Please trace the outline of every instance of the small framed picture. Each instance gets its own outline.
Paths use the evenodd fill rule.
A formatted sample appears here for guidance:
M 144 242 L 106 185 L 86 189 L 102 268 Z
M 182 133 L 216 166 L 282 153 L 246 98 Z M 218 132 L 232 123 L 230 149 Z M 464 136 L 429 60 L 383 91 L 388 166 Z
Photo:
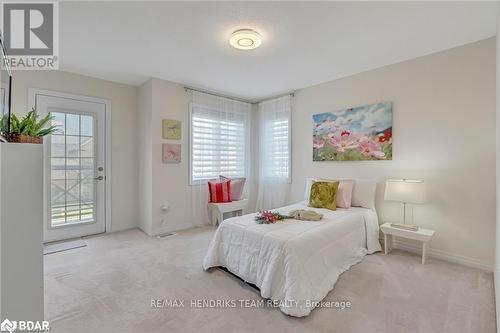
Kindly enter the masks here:
M 162 145 L 163 155 L 163 163 L 170 164 L 176 164 L 181 163 L 181 144 L 164 144 Z
M 163 126 L 163 137 L 164 139 L 175 140 L 180 140 L 182 137 L 182 127 L 181 129 L 182 124 L 181 121 L 169 119 L 164 119 L 162 124 Z

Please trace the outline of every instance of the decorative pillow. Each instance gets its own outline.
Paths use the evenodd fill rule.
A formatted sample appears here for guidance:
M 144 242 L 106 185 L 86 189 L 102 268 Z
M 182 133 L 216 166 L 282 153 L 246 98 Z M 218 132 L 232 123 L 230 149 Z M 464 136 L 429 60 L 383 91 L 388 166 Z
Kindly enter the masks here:
M 366 180 L 356 179 L 355 182 L 352 195 L 352 206 L 362 207 L 371 209 L 375 209 L 376 180 Z
M 340 180 L 339 182 L 339 186 L 337 195 L 336 199 L 337 207 L 344 208 L 350 208 L 351 206 L 352 196 L 354 184 L 354 180 Z
M 208 186 L 210 197 L 210 203 L 216 203 L 231 202 L 231 179 L 227 180 L 214 180 L 208 182 Z
M 313 181 L 311 188 L 309 203 L 310 207 L 321 208 L 326 208 L 332 210 L 336 210 L 336 198 L 339 186 L 339 182 L 317 181 Z
M 306 183 L 306 187 L 304 199 L 308 200 L 310 196 L 311 186 L 314 181 L 339 182 L 339 186 L 337 195 L 336 199 L 336 203 L 337 207 L 342 208 L 350 208 L 351 206 L 352 195 L 354 184 L 353 180 L 346 179 L 338 180 L 311 178 L 307 178 Z
M 220 175 L 219 177 L 221 181 L 226 180 L 230 180 L 231 182 L 230 186 L 231 188 L 231 201 L 238 201 L 243 199 L 243 195 L 244 193 L 243 191 L 246 180 L 246 178 L 237 178 L 231 179 L 227 177 Z

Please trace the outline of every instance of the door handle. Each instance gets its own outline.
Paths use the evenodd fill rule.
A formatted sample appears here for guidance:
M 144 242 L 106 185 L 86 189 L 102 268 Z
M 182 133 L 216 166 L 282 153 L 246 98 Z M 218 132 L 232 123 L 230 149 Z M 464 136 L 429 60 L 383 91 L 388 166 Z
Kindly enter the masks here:
M 97 176 L 99 177 L 95 177 L 94 180 L 99 181 L 101 181 L 105 178 L 102 176 Z

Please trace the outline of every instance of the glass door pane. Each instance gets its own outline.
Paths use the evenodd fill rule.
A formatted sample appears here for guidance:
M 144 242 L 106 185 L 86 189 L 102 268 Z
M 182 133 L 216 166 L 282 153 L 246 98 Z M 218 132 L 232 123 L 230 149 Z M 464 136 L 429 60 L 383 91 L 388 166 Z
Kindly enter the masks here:
M 51 136 L 51 218 L 51 226 L 56 227 L 71 224 L 94 222 L 95 218 L 95 208 L 96 184 L 94 180 L 96 167 L 94 131 L 95 119 L 93 115 L 81 114 L 76 114 L 68 112 L 52 112 L 52 124 L 58 126 L 58 130 Z

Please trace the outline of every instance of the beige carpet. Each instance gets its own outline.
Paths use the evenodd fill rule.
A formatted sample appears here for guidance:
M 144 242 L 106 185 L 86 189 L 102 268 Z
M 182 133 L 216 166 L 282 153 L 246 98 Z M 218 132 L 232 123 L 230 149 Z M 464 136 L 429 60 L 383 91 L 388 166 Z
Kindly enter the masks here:
M 315 309 L 308 318 L 291 318 L 272 308 L 224 308 L 199 309 L 188 306 L 191 299 L 218 299 L 222 300 L 261 299 L 253 289 L 223 271 L 217 270 L 206 272 L 201 269 L 201 262 L 213 231 L 209 228 L 199 228 L 182 232 L 178 235 L 162 239 L 150 238 L 137 229 L 101 236 L 86 238 L 87 247 L 44 256 L 45 264 L 45 311 L 53 332 L 255 332 L 491 332 L 495 331 L 494 293 L 492 273 L 482 271 L 432 259 L 425 265 L 420 264 L 419 256 L 395 250 L 390 255 L 376 254 L 367 256 L 362 262 L 341 275 L 333 291 L 327 296 L 327 300 L 347 299 L 352 302 L 352 309 Z M 186 299 L 186 307 L 155 309 L 151 308 L 151 299 Z

